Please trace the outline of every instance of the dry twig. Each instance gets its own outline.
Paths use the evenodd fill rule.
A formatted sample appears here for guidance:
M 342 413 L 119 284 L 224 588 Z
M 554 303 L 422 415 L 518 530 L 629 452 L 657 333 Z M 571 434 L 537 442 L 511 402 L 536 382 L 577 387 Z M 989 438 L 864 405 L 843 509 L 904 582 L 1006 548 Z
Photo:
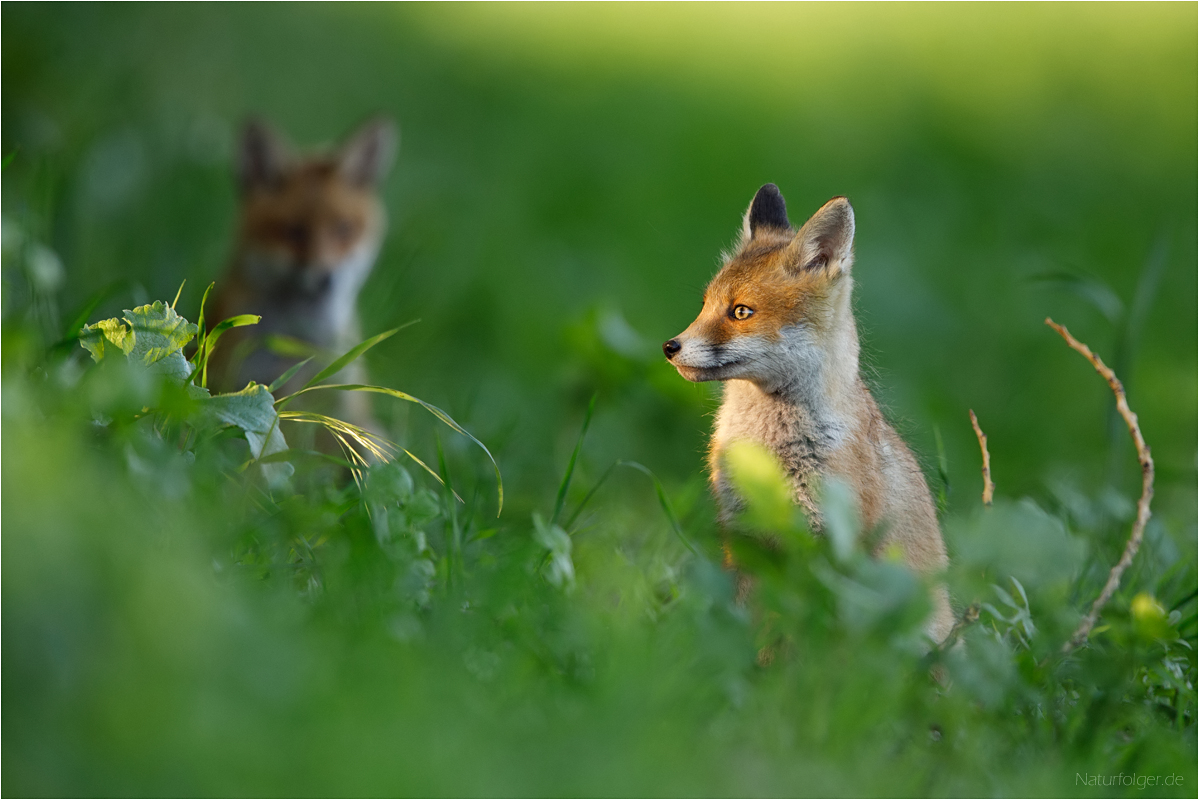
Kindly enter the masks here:
M 1105 586 L 1071 638 L 1063 645 L 1062 652 L 1067 653 L 1085 642 L 1096 623 L 1101 611 L 1118 587 L 1123 573 L 1131 563 L 1139 548 L 1150 513 L 1150 503 L 1153 495 L 1154 465 L 1149 449 L 1141 433 L 1136 414 L 1129 408 L 1122 383 L 1116 376 L 1088 346 L 1075 339 L 1064 327 L 1047 318 L 1045 322 L 1066 340 L 1069 346 L 1084 356 L 1108 383 L 1116 398 L 1117 409 L 1129 428 L 1137 453 L 1142 472 L 1142 493 L 1137 505 L 1137 513 L 1129 539 L 1121 557 L 1111 570 Z
M 966 629 L 978 621 L 980 614 L 980 604 L 972 603 L 960 615 L 949 632 L 936 649 L 940 651 L 946 651 L 954 645 Z
M 982 431 L 974 411 L 971 408 L 969 412 L 972 425 L 978 439 L 982 456 L 982 466 L 983 484 L 982 500 L 985 506 L 992 505 L 994 490 L 994 483 L 991 476 L 989 452 L 987 446 L 987 437 Z

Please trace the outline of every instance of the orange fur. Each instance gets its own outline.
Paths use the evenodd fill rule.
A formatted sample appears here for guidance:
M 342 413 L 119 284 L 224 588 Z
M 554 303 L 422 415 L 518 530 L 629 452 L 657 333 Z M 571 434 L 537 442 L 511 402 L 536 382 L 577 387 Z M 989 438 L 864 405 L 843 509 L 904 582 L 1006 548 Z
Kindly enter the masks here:
M 822 525 L 815 493 L 823 476 L 836 476 L 852 488 L 865 529 L 884 529 L 878 551 L 896 546 L 909 565 L 925 575 L 941 572 L 948 562 L 927 484 L 912 454 L 882 415 L 859 373 L 859 342 L 851 306 L 854 216 L 846 198 L 833 198 L 797 232 L 787 222 L 783 199 L 770 183 L 759 192 L 746 215 L 740 243 L 706 289 L 701 315 L 681 334 L 663 347 L 680 374 L 692 381 L 724 380 L 725 400 L 718 414 L 709 455 L 712 484 L 727 523 L 742 504 L 724 473 L 723 454 L 730 443 L 745 439 L 763 444 L 777 456 L 789 478 L 796 503 L 805 509 L 817 529 Z M 928 633 L 939 642 L 954 622 L 944 588 L 934 590 L 934 613 L 928 624 Z
M 318 357 L 282 389 L 283 394 L 295 390 L 324 365 L 362 340 L 355 308 L 358 292 L 370 271 L 386 229 L 386 216 L 376 188 L 389 167 L 395 136 L 392 124 L 378 120 L 365 125 L 337 151 L 297 157 L 278 135 L 261 123 L 249 122 L 242 136 L 239 165 L 242 202 L 235 250 L 208 317 L 213 323 L 239 314 L 258 314 L 262 319 L 258 325 L 229 330 L 212 355 L 210 382 L 225 392 L 240 389 L 249 381 L 269 384 L 299 360 L 297 356 L 274 353 L 267 344 L 268 336 L 288 337 L 311 349 Z M 336 407 L 319 409 L 368 428 L 375 428 L 365 396 L 343 392 Z M 368 380 L 360 362 L 353 363 L 335 379 L 341 382 L 364 383 Z

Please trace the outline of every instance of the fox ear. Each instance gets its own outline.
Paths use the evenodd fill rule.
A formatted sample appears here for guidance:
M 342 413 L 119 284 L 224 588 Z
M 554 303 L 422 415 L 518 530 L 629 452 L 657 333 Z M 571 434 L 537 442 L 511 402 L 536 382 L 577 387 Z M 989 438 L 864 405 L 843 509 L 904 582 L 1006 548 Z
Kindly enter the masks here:
M 280 180 L 291 159 L 290 149 L 284 140 L 262 119 L 250 118 L 243 127 L 239 145 L 237 175 L 242 192 L 247 192 L 254 188 L 274 185 Z
M 809 219 L 795 236 L 792 247 L 797 253 L 796 269 L 803 271 L 831 268 L 847 271 L 852 264 L 853 253 L 852 249 L 855 227 L 853 208 L 846 197 L 836 197 L 829 201 Z
M 742 235 L 743 243 L 748 243 L 762 227 L 789 231 L 790 223 L 786 213 L 785 201 L 778 188 L 774 183 L 767 183 L 759 189 L 744 216 Z
M 376 186 L 388 172 L 394 159 L 398 136 L 396 126 L 390 119 L 378 118 L 366 123 L 348 139 L 341 149 L 338 159 L 340 172 L 352 184 L 363 187 Z

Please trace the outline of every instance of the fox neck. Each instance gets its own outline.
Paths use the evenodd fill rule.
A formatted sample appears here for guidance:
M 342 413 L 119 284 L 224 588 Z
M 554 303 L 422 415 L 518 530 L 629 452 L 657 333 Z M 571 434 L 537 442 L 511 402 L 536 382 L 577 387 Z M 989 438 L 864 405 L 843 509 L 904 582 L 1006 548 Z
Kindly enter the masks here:
M 787 326 L 780 334 L 780 342 L 775 361 L 768 375 L 751 383 L 757 391 L 777 402 L 800 409 L 818 426 L 851 431 L 861 395 L 859 371 L 860 344 L 851 305 L 852 279 L 846 274 L 837 283 L 822 310 L 821 318 L 810 324 Z

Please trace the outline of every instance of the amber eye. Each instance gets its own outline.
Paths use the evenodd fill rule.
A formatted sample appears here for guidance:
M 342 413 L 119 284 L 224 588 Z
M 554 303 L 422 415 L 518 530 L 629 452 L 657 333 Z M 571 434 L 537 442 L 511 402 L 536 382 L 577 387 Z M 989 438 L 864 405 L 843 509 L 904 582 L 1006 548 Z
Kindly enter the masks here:
M 744 305 L 738 305 L 733 308 L 732 313 L 733 318 L 737 320 L 743 320 L 747 319 L 754 314 L 754 310 Z

